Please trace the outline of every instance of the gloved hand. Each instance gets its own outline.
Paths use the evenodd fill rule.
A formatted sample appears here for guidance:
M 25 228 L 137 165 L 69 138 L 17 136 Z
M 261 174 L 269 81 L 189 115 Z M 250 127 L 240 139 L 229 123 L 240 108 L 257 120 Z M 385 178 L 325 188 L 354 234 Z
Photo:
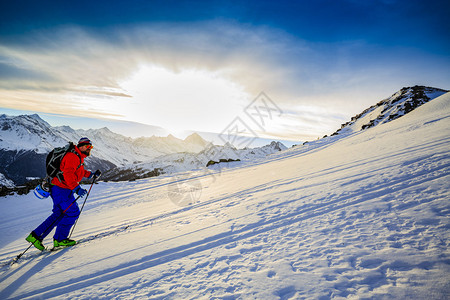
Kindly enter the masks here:
M 102 171 L 98 170 L 94 172 L 91 172 L 91 173 L 88 178 L 89 179 L 93 178 L 91 177 L 98 178 L 99 178 L 101 174 L 101 172 Z
M 81 197 L 82 197 L 87 194 L 87 190 L 82 188 L 79 184 L 72 192 L 75 193 Z
M 100 170 L 96 170 L 96 171 L 93 176 L 95 177 L 93 178 L 99 178 L 101 175 L 101 171 Z

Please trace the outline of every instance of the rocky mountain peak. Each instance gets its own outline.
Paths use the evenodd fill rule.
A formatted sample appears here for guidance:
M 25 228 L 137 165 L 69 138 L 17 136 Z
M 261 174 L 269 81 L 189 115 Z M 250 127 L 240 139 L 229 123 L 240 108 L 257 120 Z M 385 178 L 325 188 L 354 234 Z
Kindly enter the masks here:
M 342 124 L 340 129 L 331 135 L 334 135 L 348 133 L 363 130 L 385 123 L 392 121 L 408 113 L 427 102 L 444 94 L 450 91 L 437 88 L 416 85 L 411 87 L 405 87 L 400 90 L 389 97 L 368 108 L 359 114 L 351 118 L 349 122 Z

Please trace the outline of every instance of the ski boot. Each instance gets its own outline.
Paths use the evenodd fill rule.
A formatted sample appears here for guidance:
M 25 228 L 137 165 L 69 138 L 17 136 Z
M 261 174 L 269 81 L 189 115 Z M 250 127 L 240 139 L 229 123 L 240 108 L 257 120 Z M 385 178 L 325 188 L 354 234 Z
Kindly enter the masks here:
M 69 239 L 65 239 L 60 241 L 57 241 L 55 238 L 54 240 L 54 248 L 63 247 L 67 247 L 74 246 L 77 242 L 74 240 Z
M 38 236 L 32 231 L 29 235 L 26 239 L 26 240 L 39 250 L 41 251 L 45 250 L 45 248 Z

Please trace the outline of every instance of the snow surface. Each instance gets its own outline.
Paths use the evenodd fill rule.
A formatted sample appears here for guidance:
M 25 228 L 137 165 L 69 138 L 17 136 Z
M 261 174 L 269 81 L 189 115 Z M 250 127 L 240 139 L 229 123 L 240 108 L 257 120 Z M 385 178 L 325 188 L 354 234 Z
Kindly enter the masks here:
M 164 176 L 130 182 L 100 183 L 93 187 L 73 236 L 82 242 L 77 246 L 55 252 L 41 254 L 33 248 L 15 265 L 9 266 L 8 262 L 28 246 L 24 239 L 29 232 L 48 216 L 51 209 L 51 199 L 41 201 L 31 195 L 0 198 L 0 299 L 60 298 L 81 299 L 126 299 L 133 298 L 156 299 L 386 299 L 448 299 L 450 292 L 449 216 L 450 212 L 450 92 L 425 104 L 399 119 L 344 137 L 335 136 L 271 155 L 267 160 L 216 173 L 187 173 L 182 176 Z M 178 192 L 195 193 L 195 204 L 181 207 L 174 194 Z M 49 246 L 52 240 L 49 236 L 44 242 Z

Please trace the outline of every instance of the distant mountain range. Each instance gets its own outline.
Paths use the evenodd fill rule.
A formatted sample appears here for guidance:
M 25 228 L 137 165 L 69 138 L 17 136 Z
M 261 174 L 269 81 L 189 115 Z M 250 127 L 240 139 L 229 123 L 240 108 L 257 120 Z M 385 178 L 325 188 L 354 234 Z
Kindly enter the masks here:
M 268 145 L 262 147 L 252 148 L 237 149 L 228 143 L 223 146 L 214 145 L 210 143 L 205 146 L 202 151 L 195 153 L 175 153 L 161 156 L 146 162 L 136 163 L 114 168 L 104 174 L 103 179 L 111 180 L 115 181 L 130 180 L 160 175 L 161 174 L 171 174 L 188 171 L 204 169 L 207 167 L 216 171 L 222 168 L 226 168 L 251 161 L 256 161 L 264 159 L 267 155 L 288 149 L 282 143 L 274 141 Z M 194 139 L 197 143 L 201 137 L 192 135 L 184 141 Z
M 103 180 L 128 180 L 205 167 L 210 159 L 235 159 L 257 155 L 264 155 L 285 149 L 284 145 L 275 142 L 268 146 L 254 149 L 237 150 L 229 145 L 221 146 L 214 146 L 195 132 L 183 140 L 170 135 L 166 137 L 143 137 L 134 139 L 112 132 L 107 128 L 84 130 L 75 130 L 68 126 L 53 127 L 36 114 L 15 116 L 0 115 L 0 185 L 7 186 L 21 185 L 31 179 L 45 177 L 45 160 L 47 153 L 56 147 L 66 145 L 69 141 L 76 142 L 82 137 L 89 137 L 94 145 L 92 155 L 85 160 L 86 166 L 90 170 L 101 169 L 104 173 Z

